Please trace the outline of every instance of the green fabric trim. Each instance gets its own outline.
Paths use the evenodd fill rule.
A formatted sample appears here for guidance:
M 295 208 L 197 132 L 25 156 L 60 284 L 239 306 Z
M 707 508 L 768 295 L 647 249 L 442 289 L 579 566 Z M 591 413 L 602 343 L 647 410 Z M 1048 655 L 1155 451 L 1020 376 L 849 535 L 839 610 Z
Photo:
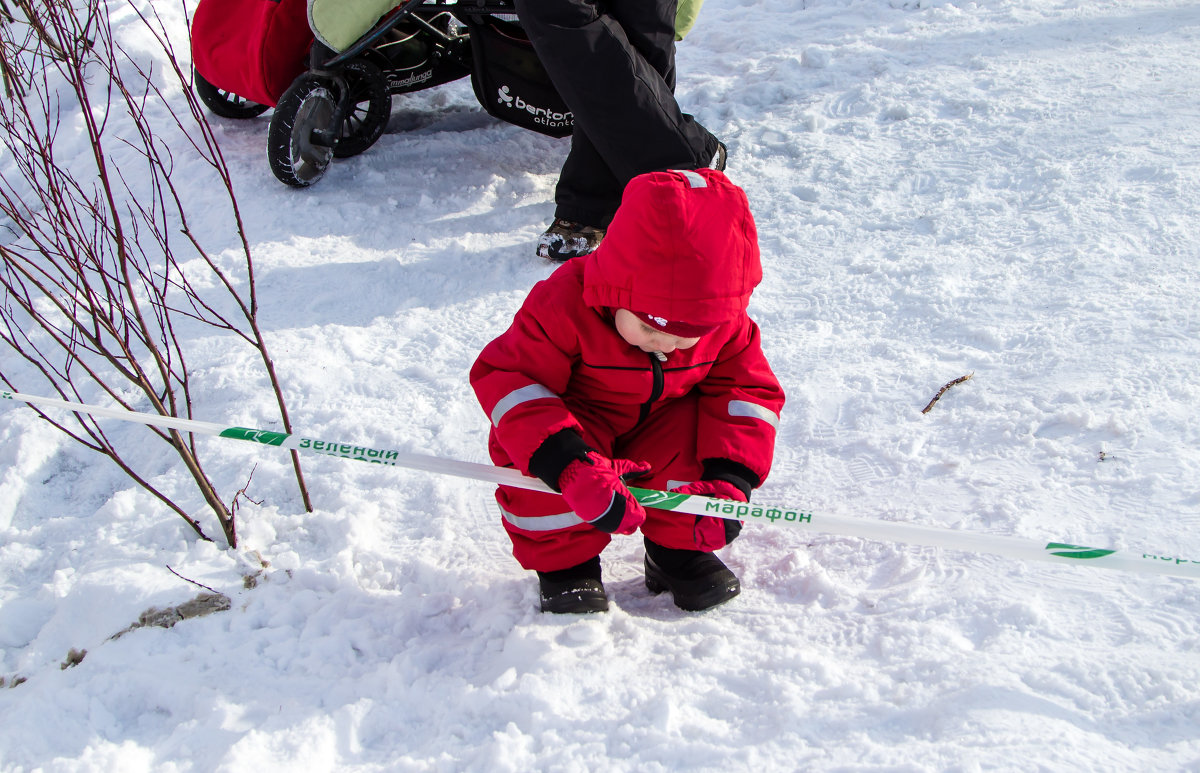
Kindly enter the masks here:
M 310 26 L 316 38 L 336 52 L 344 51 L 372 29 L 379 19 L 396 6 L 398 0 L 308 0 L 308 16 Z M 704 0 L 679 0 L 676 17 L 676 41 L 683 40 L 695 24 Z
M 696 21 L 704 0 L 679 0 L 677 8 L 676 21 L 676 28 L 675 39 L 680 42 L 690 32 Z
M 380 18 L 399 4 L 397 0 L 309 0 L 308 5 L 309 24 L 316 38 L 337 52 L 344 51 L 373 28 Z

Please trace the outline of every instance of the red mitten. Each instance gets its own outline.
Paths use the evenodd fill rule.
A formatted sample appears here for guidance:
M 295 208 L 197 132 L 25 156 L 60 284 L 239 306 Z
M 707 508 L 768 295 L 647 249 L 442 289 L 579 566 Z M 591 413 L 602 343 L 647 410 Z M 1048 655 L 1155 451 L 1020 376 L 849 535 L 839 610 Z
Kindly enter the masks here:
M 697 515 L 694 522 L 693 535 L 697 548 L 703 551 L 714 551 L 727 545 L 739 535 L 742 525 L 742 521 L 710 516 Z M 724 480 L 708 480 L 691 483 L 671 490 L 676 493 L 703 496 L 744 502 L 748 502 L 746 495 L 736 486 Z
M 646 520 L 645 510 L 630 493 L 624 483 L 624 477 L 638 477 L 651 471 L 649 464 L 621 459 L 611 460 L 594 451 L 589 451 L 585 459 L 575 459 L 562 471 L 558 482 L 563 498 L 576 514 L 599 530 L 610 533 L 631 534 Z
M 673 492 L 682 494 L 703 496 L 733 500 L 741 502 L 748 502 L 746 495 L 736 486 L 724 480 L 706 480 L 692 483 L 673 489 Z

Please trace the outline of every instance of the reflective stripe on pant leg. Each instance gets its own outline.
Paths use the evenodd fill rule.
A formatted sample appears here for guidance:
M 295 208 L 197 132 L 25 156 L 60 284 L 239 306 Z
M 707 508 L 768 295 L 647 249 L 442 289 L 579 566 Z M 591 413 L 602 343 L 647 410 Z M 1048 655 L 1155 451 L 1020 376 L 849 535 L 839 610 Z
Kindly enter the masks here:
M 573 511 L 539 516 L 518 516 L 501 507 L 501 512 L 505 521 L 515 527 L 525 531 L 540 532 L 561 530 L 587 523 Z
M 512 542 L 513 554 L 523 568 L 544 571 L 553 571 L 567 568 L 599 555 L 610 542 L 612 536 L 583 523 L 577 514 L 569 510 L 561 496 L 557 495 L 501 486 L 496 493 L 504 530 Z

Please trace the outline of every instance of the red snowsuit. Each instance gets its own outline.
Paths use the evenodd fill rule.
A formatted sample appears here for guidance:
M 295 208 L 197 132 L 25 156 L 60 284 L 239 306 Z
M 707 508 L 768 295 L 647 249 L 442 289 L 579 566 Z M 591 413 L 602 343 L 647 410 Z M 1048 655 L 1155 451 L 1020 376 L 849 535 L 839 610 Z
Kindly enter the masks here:
M 489 452 L 495 464 L 542 477 L 554 488 L 563 465 L 535 460 L 570 429 L 604 456 L 650 462 L 653 472 L 632 485 L 663 490 L 700 479 L 713 469 L 733 469 L 752 487 L 759 486 L 769 473 L 783 392 L 760 347 L 758 326 L 746 315 L 747 300 L 762 276 L 756 232 L 744 192 L 718 171 L 657 172 L 633 178 L 601 247 L 592 254 L 569 261 L 535 285 L 507 331 L 485 347 L 471 370 L 470 381 L 490 422 Z M 496 494 L 517 560 L 527 569 L 553 571 L 575 566 L 599 554 L 612 538 L 572 513 L 560 496 L 501 486 Z M 613 314 L 622 308 L 698 325 L 718 325 L 690 348 L 671 352 L 665 362 L 627 343 L 613 326 Z M 665 547 L 714 551 L 738 533 L 723 519 L 649 509 L 642 531 L 647 538 Z

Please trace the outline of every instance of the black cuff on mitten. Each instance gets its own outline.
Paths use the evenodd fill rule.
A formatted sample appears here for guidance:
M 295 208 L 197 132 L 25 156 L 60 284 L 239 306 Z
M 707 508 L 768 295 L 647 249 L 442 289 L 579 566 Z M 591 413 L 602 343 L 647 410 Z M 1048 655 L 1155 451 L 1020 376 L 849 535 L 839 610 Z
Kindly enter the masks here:
M 752 490 L 758 487 L 761 481 L 756 474 L 744 465 L 728 459 L 720 458 L 710 458 L 702 461 L 703 469 L 701 480 L 720 480 L 730 483 L 742 491 L 748 502 Z
M 599 517 L 587 522 L 592 526 L 601 531 L 612 534 L 617 531 L 624 519 L 628 500 L 623 494 L 614 492 L 612 500 L 607 510 Z
M 561 491 L 558 481 L 563 470 L 574 460 L 587 460 L 587 454 L 595 450 L 586 443 L 575 429 L 564 429 L 548 437 L 531 456 L 529 463 L 529 471 L 556 491 Z

